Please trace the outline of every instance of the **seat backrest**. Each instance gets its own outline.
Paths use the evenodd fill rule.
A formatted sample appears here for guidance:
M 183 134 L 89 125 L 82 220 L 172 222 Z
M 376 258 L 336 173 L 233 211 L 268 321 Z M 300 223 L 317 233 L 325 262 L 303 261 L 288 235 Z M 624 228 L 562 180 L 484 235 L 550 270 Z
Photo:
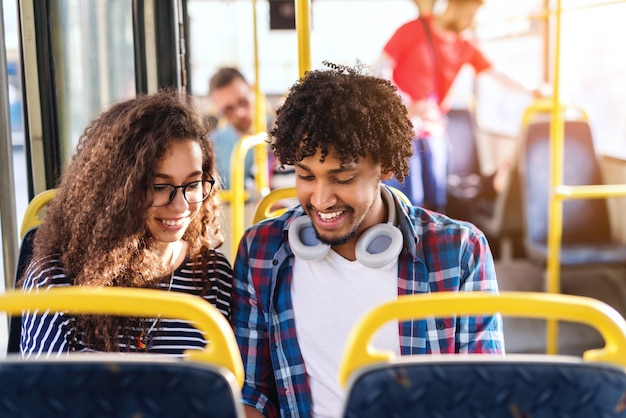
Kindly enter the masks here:
M 362 371 L 354 379 L 343 417 L 349 418 L 375 418 L 386 416 L 399 418 L 426 417 L 464 418 L 469 417 L 494 418 L 553 417 L 583 418 L 604 416 L 619 417 L 626 416 L 623 403 L 623 395 L 626 391 L 626 374 L 623 369 L 609 365 L 587 363 L 579 359 L 556 355 L 551 361 L 530 355 L 506 358 L 451 360 L 424 356 L 409 363 L 399 361 L 390 365 L 374 365 Z
M 499 295 L 478 292 L 462 293 L 441 292 L 436 294 L 404 296 L 375 308 L 362 318 L 349 335 L 339 374 L 339 383 L 346 387 L 347 393 L 342 416 L 363 418 L 383 416 L 406 417 L 426 416 L 465 417 L 553 417 L 626 416 L 624 397 L 626 390 L 626 320 L 614 309 L 600 300 L 580 296 L 525 292 L 503 292 Z M 605 340 L 605 347 L 586 351 L 582 357 L 539 355 L 422 355 L 395 357 L 393 353 L 379 350 L 371 345 L 372 337 L 383 324 L 395 319 L 399 321 L 456 315 L 492 315 L 497 313 L 539 319 L 549 318 L 583 323 L 597 329 Z
M 0 362 L 0 410 L 8 416 L 39 417 L 117 416 L 166 417 L 176 416 L 195 417 L 243 417 L 240 388 L 243 382 L 243 366 L 235 337 L 228 321 L 215 307 L 201 298 L 188 294 L 150 289 L 104 288 L 73 287 L 53 288 L 46 292 L 26 294 L 11 290 L 0 296 L 0 310 L 15 315 L 23 310 L 48 309 L 52 311 L 146 317 L 174 318 L 189 321 L 210 341 L 204 350 L 188 350 L 182 360 L 153 355 L 97 353 L 83 353 L 43 360 L 18 360 L 10 358 Z
M 28 230 L 23 237 L 21 242 L 16 270 L 14 285 L 18 284 L 30 262 L 33 252 L 34 238 L 37 230 L 36 226 Z M 18 353 L 19 351 L 21 324 L 21 314 L 10 316 L 8 341 L 7 346 L 7 353 Z
M 475 122 L 473 113 L 467 108 L 452 108 L 447 114 L 447 132 L 449 140 L 447 170 L 447 186 L 446 190 L 447 200 L 445 211 L 447 215 L 453 218 L 465 220 L 471 220 L 475 200 L 479 197 L 482 190 L 482 180 L 477 141 L 475 133 Z
M 537 121 L 529 124 L 526 129 L 526 134 L 523 138 L 520 166 L 521 189 L 524 205 L 524 222 L 527 242 L 545 244 L 548 236 L 548 208 L 550 184 L 550 121 Z M 576 120 L 565 120 L 564 133 L 563 185 L 598 185 L 603 183 L 601 172 L 595 151 L 590 126 L 586 121 Z M 562 244 L 585 244 L 608 243 L 612 241 L 606 199 L 575 199 L 563 202 L 563 211 Z
M 511 161 L 502 189 L 493 196 L 479 196 L 473 203 L 473 211 L 469 220 L 485 232 L 488 238 L 499 238 L 506 237 L 521 236 L 524 228 L 522 203 L 520 187 L 518 160 L 517 155 Z
M 184 417 L 237 418 L 242 417 L 240 391 L 230 373 L 225 373 L 223 369 L 207 363 L 178 361 L 171 359 L 138 357 L 131 355 L 126 358 L 102 354 L 74 355 L 60 360 L 23 360 L 13 358 L 0 362 L 0 410 L 3 416 L 76 418 L 89 417 Z
M 451 108 L 447 114 L 447 131 L 450 142 L 450 148 L 448 164 L 448 174 L 463 177 L 474 174 L 481 174 L 477 142 L 475 134 L 475 123 L 473 115 L 469 109 L 461 108 Z
M 29 203 L 24 214 L 20 230 L 21 241 L 13 286 L 17 285 L 22 277 L 32 257 L 33 253 L 34 240 L 37 229 L 42 221 L 42 215 L 47 205 L 56 193 L 56 189 L 48 189 L 35 196 Z M 9 322 L 9 330 L 7 348 L 7 353 L 19 353 L 21 322 L 21 314 L 11 316 Z

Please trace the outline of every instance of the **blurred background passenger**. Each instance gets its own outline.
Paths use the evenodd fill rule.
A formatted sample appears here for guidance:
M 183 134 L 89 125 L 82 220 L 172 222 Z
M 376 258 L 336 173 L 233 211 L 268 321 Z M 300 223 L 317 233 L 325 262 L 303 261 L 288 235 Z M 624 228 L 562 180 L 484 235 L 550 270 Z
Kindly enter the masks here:
M 407 107 L 415 132 L 414 153 L 410 161 L 410 173 L 401 184 L 394 178 L 387 182 L 403 191 L 414 204 L 445 213 L 446 207 L 448 144 L 445 115 L 449 108 L 446 102 L 446 96 L 463 66 L 467 64 L 472 66 L 476 74 L 488 74 L 501 82 L 504 86 L 539 96 L 539 90 L 525 85 L 496 68 L 477 46 L 470 30 L 476 14 L 484 0 L 448 0 L 445 8 L 441 13 L 435 14 L 435 1 L 421 0 L 417 2 L 420 12 L 419 17 L 400 26 L 385 45 L 376 67 L 381 75 L 395 83 Z

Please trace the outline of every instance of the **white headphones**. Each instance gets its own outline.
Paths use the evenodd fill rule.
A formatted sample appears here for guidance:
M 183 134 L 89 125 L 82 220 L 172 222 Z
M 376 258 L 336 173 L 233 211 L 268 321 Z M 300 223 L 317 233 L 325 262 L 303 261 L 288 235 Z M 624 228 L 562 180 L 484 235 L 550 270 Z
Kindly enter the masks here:
M 356 256 L 358 262 L 367 267 L 377 269 L 389 265 L 400 253 L 403 246 L 403 237 L 401 232 L 395 225 L 396 212 L 394 199 L 390 191 L 384 187 L 381 187 L 382 195 L 388 207 L 388 219 L 387 223 L 374 225 L 366 230 L 358 240 L 356 246 Z M 307 261 L 315 261 L 323 259 L 328 253 L 330 249 L 330 245 L 323 243 L 318 240 L 310 217 L 305 215 L 293 221 L 289 228 L 288 237 L 291 249 L 296 256 Z

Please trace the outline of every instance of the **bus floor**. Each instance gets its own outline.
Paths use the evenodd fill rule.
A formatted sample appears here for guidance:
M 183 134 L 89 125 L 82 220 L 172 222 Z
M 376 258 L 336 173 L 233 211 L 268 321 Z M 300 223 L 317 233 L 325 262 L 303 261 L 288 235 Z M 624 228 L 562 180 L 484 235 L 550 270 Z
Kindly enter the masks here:
M 591 297 L 603 301 L 616 309 L 622 316 L 626 316 L 626 268 L 580 268 L 575 271 L 567 270 L 561 271 L 561 293 Z M 505 317 L 503 321 L 506 353 L 545 353 L 546 329 L 544 320 L 523 318 Z M 513 259 L 505 261 L 496 261 L 496 270 L 500 291 L 534 291 L 541 292 L 545 291 L 545 269 L 524 259 Z M 604 343 L 599 333 L 587 325 L 567 322 L 558 322 L 558 354 L 581 355 L 586 349 L 603 347 Z

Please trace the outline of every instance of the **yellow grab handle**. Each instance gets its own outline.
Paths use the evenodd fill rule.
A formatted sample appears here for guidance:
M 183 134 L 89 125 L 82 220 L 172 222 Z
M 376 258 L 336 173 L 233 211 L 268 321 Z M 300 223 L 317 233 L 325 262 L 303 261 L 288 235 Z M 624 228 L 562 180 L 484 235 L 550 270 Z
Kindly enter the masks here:
M 526 127 L 530 124 L 537 113 L 547 113 L 552 111 L 554 107 L 554 100 L 550 98 L 540 98 L 531 103 L 525 110 L 522 117 L 522 127 Z M 588 112 L 581 106 L 573 104 L 561 104 L 560 107 L 562 112 L 570 110 L 577 110 L 580 114 L 580 120 L 589 122 Z
M 244 232 L 244 210 L 246 195 L 244 180 L 244 169 L 246 154 L 250 149 L 255 148 L 257 152 L 261 152 L 265 153 L 264 161 L 267 161 L 267 142 L 268 136 L 267 132 L 261 132 L 255 135 L 243 136 L 237 143 L 231 155 L 230 170 L 231 171 L 229 200 L 231 205 L 231 255 L 231 259 L 234 260 L 239 242 Z M 258 167 L 258 170 L 263 170 L 268 171 L 267 163 L 265 167 Z M 258 190 L 262 194 L 266 191 Z
M 400 321 L 430 317 L 443 317 L 453 315 L 492 315 L 498 313 L 505 315 L 530 318 L 566 320 L 590 325 L 599 331 L 605 342 L 604 348 L 588 350 L 582 355 L 586 360 L 607 362 L 626 367 L 626 321 L 614 308 L 603 302 L 592 298 L 579 296 L 533 292 L 503 292 L 499 295 L 479 292 L 465 293 L 442 292 L 434 294 L 400 296 L 396 301 L 389 302 L 374 309 L 362 318 L 349 335 L 339 373 L 340 385 L 345 386 L 350 375 L 358 369 L 369 364 L 390 360 L 395 356 L 392 352 L 377 350 L 370 345 L 371 338 L 380 327 L 389 321 L 396 319 Z
M 286 211 L 286 208 L 282 208 L 272 211 L 271 209 L 274 204 L 282 199 L 293 198 L 297 196 L 295 187 L 285 187 L 283 188 L 278 188 L 274 189 L 261 199 L 257 205 L 253 218 L 253 223 L 256 223 L 262 220 L 275 217 L 280 215 Z
M 198 296 L 177 292 L 166 292 L 162 290 L 150 289 L 103 287 L 85 287 L 72 286 L 63 288 L 52 288 L 45 292 L 28 294 L 15 290 L 0 295 L 0 310 L 10 315 L 19 314 L 24 310 L 46 309 L 65 312 L 145 317 L 164 317 L 192 321 L 195 327 L 203 333 L 209 342 L 203 351 L 188 350 L 185 354 L 188 359 L 206 362 L 225 367 L 233 373 L 238 383 L 242 387 L 244 375 L 242 362 L 237 343 L 230 325 L 224 316 L 212 305 Z
M 56 195 L 56 189 L 48 189 L 38 194 L 30 201 L 24 214 L 20 230 L 20 238 L 23 238 L 29 230 L 41 224 L 42 220 L 39 216 L 39 214 L 43 207 L 47 205 L 50 200 Z

